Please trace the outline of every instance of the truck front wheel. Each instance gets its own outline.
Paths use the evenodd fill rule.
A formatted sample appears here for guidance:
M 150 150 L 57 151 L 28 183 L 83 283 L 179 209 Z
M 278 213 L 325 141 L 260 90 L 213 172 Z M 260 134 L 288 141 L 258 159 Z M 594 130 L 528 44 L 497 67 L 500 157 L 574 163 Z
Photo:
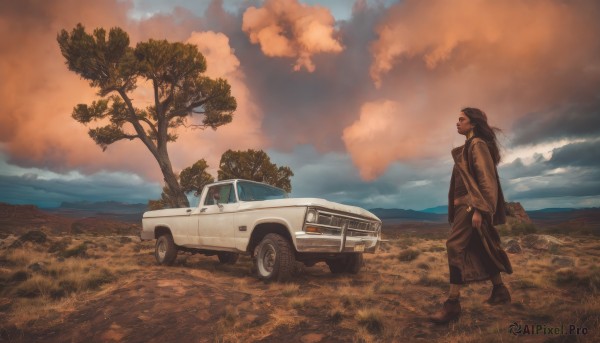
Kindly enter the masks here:
M 269 281 L 287 281 L 290 277 L 295 263 L 294 253 L 288 240 L 278 234 L 270 233 L 265 236 L 255 249 L 255 259 L 259 278 Z
M 159 265 L 172 265 L 176 259 L 178 250 L 170 234 L 162 234 L 157 240 L 155 248 L 155 257 Z
M 335 274 L 346 273 L 357 274 L 362 267 L 363 263 L 363 253 L 353 253 L 340 258 L 330 259 L 326 261 L 326 262 L 329 267 L 330 271 Z

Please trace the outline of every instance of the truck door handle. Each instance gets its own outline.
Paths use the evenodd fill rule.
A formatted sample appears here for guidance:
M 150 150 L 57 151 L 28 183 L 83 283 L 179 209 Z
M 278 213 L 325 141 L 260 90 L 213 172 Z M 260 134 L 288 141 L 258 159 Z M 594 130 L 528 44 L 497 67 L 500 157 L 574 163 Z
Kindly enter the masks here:
M 192 209 L 188 209 L 187 208 L 186 213 L 191 213 L 192 211 Z
M 202 213 L 205 212 L 207 208 L 203 208 L 199 211 Z

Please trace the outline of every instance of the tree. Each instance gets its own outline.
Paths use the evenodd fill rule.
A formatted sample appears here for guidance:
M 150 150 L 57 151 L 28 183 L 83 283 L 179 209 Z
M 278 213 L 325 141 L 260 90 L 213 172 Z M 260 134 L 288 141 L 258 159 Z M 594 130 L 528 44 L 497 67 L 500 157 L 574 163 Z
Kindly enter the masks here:
M 169 196 L 176 207 L 188 207 L 189 203 L 172 167 L 166 145 L 178 139 L 174 130 L 181 126 L 204 129 L 209 128 L 215 129 L 230 122 L 237 105 L 226 80 L 220 79 L 213 80 L 202 75 L 206 69 L 206 61 L 195 45 L 151 39 L 137 44 L 135 48 L 130 47 L 129 35 L 120 28 L 112 28 L 108 34 L 100 27 L 89 35 L 79 23 L 70 34 L 63 29 L 56 38 L 69 69 L 89 81 L 90 86 L 98 89 L 100 99 L 89 104 L 79 104 L 73 109 L 72 118 L 85 125 L 108 117 L 109 125 L 89 129 L 89 135 L 104 151 L 111 144 L 121 140 L 141 140 L 157 161 L 163 175 Z M 146 80 L 153 86 L 154 104 L 143 109 L 134 106 L 131 95 L 136 88 L 138 79 Z M 194 113 L 203 115 L 201 122 L 187 123 Z
M 199 160 L 191 166 L 186 168 L 182 170 L 179 176 L 180 182 L 182 188 L 185 193 L 189 193 L 194 192 L 197 197 L 206 184 L 214 182 L 214 177 L 209 174 L 206 170 L 208 166 L 207 162 L 203 159 Z
M 283 166 L 279 167 L 275 164 L 271 162 L 269 157 L 263 150 L 254 150 L 250 149 L 246 151 L 236 151 L 228 150 L 222 155 L 219 166 L 218 175 L 219 180 L 239 178 L 262 182 L 281 188 L 291 193 L 291 178 L 294 174 L 288 166 Z
M 207 162 L 203 159 L 199 160 L 191 166 L 183 169 L 179 175 L 179 182 L 184 193 L 189 193 L 194 192 L 195 197 L 199 195 L 205 185 L 214 182 L 214 177 L 207 172 L 208 166 Z M 148 207 L 150 210 L 154 210 L 177 207 L 174 199 L 175 197 L 169 192 L 169 188 L 165 186 L 161 194 L 161 198 L 157 200 L 148 200 Z

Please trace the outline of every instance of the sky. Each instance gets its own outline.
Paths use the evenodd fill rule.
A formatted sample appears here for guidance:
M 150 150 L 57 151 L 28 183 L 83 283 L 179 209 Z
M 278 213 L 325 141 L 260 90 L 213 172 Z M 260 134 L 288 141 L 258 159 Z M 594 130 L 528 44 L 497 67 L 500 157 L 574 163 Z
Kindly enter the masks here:
M 64 201 L 117 201 L 139 204 L 160 196 L 162 178 L 157 163 L 139 140 L 117 142 L 104 151 L 87 136 L 88 128 L 70 117 L 74 106 L 96 100 L 98 91 L 67 68 L 56 41 L 58 32 L 83 24 L 88 32 L 96 28 L 122 27 L 130 36 L 131 45 L 154 38 L 195 44 L 207 59 L 207 77 L 227 79 L 239 104 L 232 122 L 213 131 L 179 128 L 179 139 L 168 147 L 175 172 L 204 157 L 215 177 L 221 154 L 227 150 L 264 149 L 274 163 L 292 168 L 292 197 L 317 197 L 367 208 L 399 208 L 419 210 L 446 205 L 452 162 L 450 150 L 465 143 L 455 126 L 462 107 L 479 107 L 487 113 L 491 125 L 501 129 L 502 160 L 498 169 L 506 200 L 519 202 L 528 210 L 555 207 L 600 207 L 600 20 L 600 3 L 594 0 L 566 1 L 558 0 L 504 1 L 486 0 L 426 1 L 361 0 L 353 1 L 247 0 L 116 0 L 94 1 L 62 0 L 0 1 L 0 100 L 0 202 L 55 207 Z M 140 80 L 133 96 L 136 106 L 143 107 L 152 101 L 148 87 Z

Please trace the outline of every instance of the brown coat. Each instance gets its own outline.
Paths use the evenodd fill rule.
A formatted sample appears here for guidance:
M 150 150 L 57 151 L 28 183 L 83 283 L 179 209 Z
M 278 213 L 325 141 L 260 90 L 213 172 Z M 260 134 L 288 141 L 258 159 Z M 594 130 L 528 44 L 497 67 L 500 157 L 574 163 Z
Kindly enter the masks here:
M 506 221 L 505 203 L 496 168 L 486 142 L 479 138 L 474 138 L 467 141 L 465 145 L 451 150 L 458 171 L 467 191 L 466 204 L 454 206 L 454 190 L 455 176 L 453 172 L 450 186 L 448 210 L 449 221 L 454 224 L 447 242 L 448 258 L 451 283 L 463 283 L 488 279 L 498 272 L 512 273 L 512 266 L 505 251 L 501 247 L 500 238 L 497 231 L 493 225 L 502 224 Z M 471 225 L 473 211 L 467 212 L 468 206 L 481 212 L 483 221 L 481 228 L 477 229 Z
M 480 138 L 476 137 L 468 141 L 464 146 L 458 147 L 452 150 L 452 155 L 466 188 L 468 193 L 467 197 L 469 206 L 480 211 L 483 217 L 488 219 L 494 225 L 504 224 L 506 220 L 505 200 L 502 192 L 496 167 L 493 160 L 486 142 Z M 454 214 L 454 175 L 452 175 L 448 199 L 448 212 L 449 222 L 452 223 Z

